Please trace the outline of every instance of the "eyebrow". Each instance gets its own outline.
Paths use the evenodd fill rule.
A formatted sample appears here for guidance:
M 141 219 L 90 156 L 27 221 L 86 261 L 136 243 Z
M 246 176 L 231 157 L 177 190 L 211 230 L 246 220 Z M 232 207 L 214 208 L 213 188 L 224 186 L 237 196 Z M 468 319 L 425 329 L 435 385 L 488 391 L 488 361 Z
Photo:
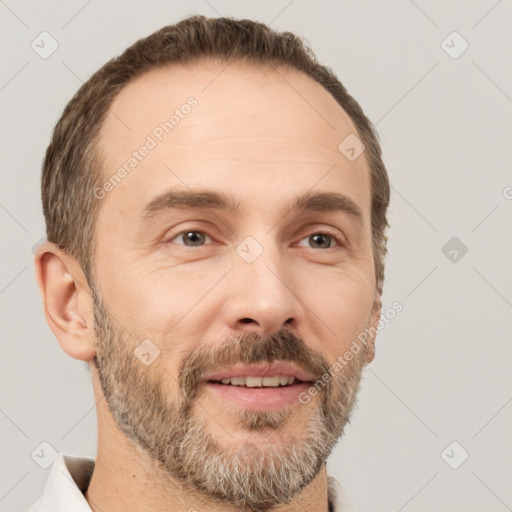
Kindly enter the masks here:
M 177 209 L 181 210 L 190 209 L 209 209 L 231 213 L 239 213 L 239 203 L 234 197 L 221 192 L 207 190 L 185 191 L 171 189 L 155 197 L 144 207 L 141 220 L 145 221 L 166 210 Z M 294 199 L 285 210 L 283 215 L 291 211 L 300 212 L 312 211 L 333 212 L 344 212 L 357 220 L 363 225 L 363 214 L 361 208 L 350 198 L 340 193 L 324 192 L 322 193 L 307 193 Z

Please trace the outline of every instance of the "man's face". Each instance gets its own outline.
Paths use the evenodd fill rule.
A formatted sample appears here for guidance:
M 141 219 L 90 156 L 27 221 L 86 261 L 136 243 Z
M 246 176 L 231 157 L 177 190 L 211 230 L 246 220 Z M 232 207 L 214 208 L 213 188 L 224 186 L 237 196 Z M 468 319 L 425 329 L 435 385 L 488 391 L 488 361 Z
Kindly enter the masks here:
M 304 382 L 276 388 L 277 380 L 248 380 L 243 387 L 217 382 L 228 376 L 295 376 L 303 381 L 321 379 L 365 329 L 376 322 L 374 265 L 371 244 L 369 167 L 363 155 L 351 162 L 338 149 L 339 143 L 356 130 L 350 118 L 321 86 L 297 71 L 211 63 L 150 71 L 124 88 L 116 98 L 102 128 L 99 146 L 104 164 L 104 182 L 132 157 L 137 159 L 100 200 L 95 261 L 97 295 L 95 307 L 98 373 L 108 405 L 119 427 L 169 474 L 198 491 L 241 507 L 246 505 L 256 510 L 286 502 L 315 478 L 349 418 L 368 348 L 364 346 L 306 403 L 297 399 L 312 385 Z M 218 208 L 209 195 L 201 196 L 203 202 L 194 206 L 166 194 L 207 192 L 230 198 L 232 209 Z M 293 209 L 298 197 L 337 193 L 345 197 L 340 208 L 324 208 L 340 202 L 322 196 Z M 177 110 L 172 128 L 162 126 Z M 193 96 L 192 108 L 180 108 Z

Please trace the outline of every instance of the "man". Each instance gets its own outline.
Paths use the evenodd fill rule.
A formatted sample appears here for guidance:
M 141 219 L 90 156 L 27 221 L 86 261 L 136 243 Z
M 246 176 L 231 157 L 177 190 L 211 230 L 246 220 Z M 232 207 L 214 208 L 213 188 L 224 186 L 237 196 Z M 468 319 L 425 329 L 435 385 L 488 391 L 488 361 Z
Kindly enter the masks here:
M 251 21 L 195 16 L 165 28 L 138 42 L 93 75 L 70 101 L 56 127 L 43 165 L 42 194 L 48 241 L 40 246 L 34 262 L 47 320 L 65 353 L 89 364 L 97 404 L 98 446 L 96 461 L 63 455 L 55 462 L 43 495 L 31 511 L 285 511 L 352 511 L 343 487 L 326 473 L 325 461 L 340 437 L 354 405 L 363 367 L 372 360 L 383 287 L 389 184 L 376 133 L 358 105 L 330 70 L 320 65 L 299 38 Z

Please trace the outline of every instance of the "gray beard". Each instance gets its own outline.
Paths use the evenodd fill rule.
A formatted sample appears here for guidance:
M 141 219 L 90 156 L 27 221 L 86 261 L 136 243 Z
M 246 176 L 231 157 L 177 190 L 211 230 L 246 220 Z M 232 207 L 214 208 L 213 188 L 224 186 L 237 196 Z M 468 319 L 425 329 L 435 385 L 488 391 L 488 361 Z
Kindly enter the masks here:
M 150 366 L 143 366 L 132 353 L 137 343 L 122 336 L 122 331 L 116 328 L 97 293 L 93 291 L 96 341 L 96 353 L 94 360 L 106 402 L 120 430 L 155 461 L 163 472 L 194 494 L 198 493 L 225 506 L 238 510 L 261 512 L 288 503 L 318 475 L 340 437 L 354 407 L 367 351 L 366 346 L 336 375 L 319 391 L 317 401 L 280 410 L 262 412 L 234 409 L 229 412 L 236 419 L 236 432 L 263 433 L 261 446 L 248 441 L 238 448 L 221 445 L 209 431 L 215 415 L 209 413 L 207 422 L 192 411 L 202 390 L 204 372 L 216 366 L 225 366 L 240 362 L 248 364 L 264 361 L 286 360 L 298 363 L 313 375 L 322 376 L 330 368 L 322 355 L 308 348 L 301 339 L 286 330 L 268 337 L 262 337 L 252 332 L 232 340 L 213 351 L 211 347 L 200 347 L 182 361 L 178 378 L 179 397 L 169 398 L 169 392 L 162 385 L 167 370 L 157 360 Z M 302 435 L 292 438 L 286 446 L 264 445 L 265 432 L 286 431 L 288 419 L 298 407 L 304 407 L 304 412 L 309 418 Z M 230 435 L 227 429 L 218 424 Z

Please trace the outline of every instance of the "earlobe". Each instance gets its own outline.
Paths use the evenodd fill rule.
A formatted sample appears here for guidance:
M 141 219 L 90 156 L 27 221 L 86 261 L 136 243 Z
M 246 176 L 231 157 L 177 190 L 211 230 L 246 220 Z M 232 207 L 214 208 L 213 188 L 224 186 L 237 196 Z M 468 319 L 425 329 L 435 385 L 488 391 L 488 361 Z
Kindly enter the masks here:
M 371 363 L 375 357 L 375 346 L 376 336 L 378 331 L 378 327 L 380 319 L 382 306 L 382 299 L 379 293 L 376 291 L 375 299 L 370 316 L 369 328 L 370 332 L 368 348 L 366 358 L 366 364 Z
M 74 258 L 64 253 L 54 244 L 50 242 L 46 242 L 39 247 L 34 260 L 37 280 L 47 321 L 58 340 L 63 350 L 72 357 L 86 362 L 94 356 L 92 323 L 93 315 L 93 308 L 92 299 L 81 267 Z
M 375 339 L 372 339 L 367 351 L 366 359 L 365 360 L 365 364 L 368 364 L 372 362 L 375 356 Z

